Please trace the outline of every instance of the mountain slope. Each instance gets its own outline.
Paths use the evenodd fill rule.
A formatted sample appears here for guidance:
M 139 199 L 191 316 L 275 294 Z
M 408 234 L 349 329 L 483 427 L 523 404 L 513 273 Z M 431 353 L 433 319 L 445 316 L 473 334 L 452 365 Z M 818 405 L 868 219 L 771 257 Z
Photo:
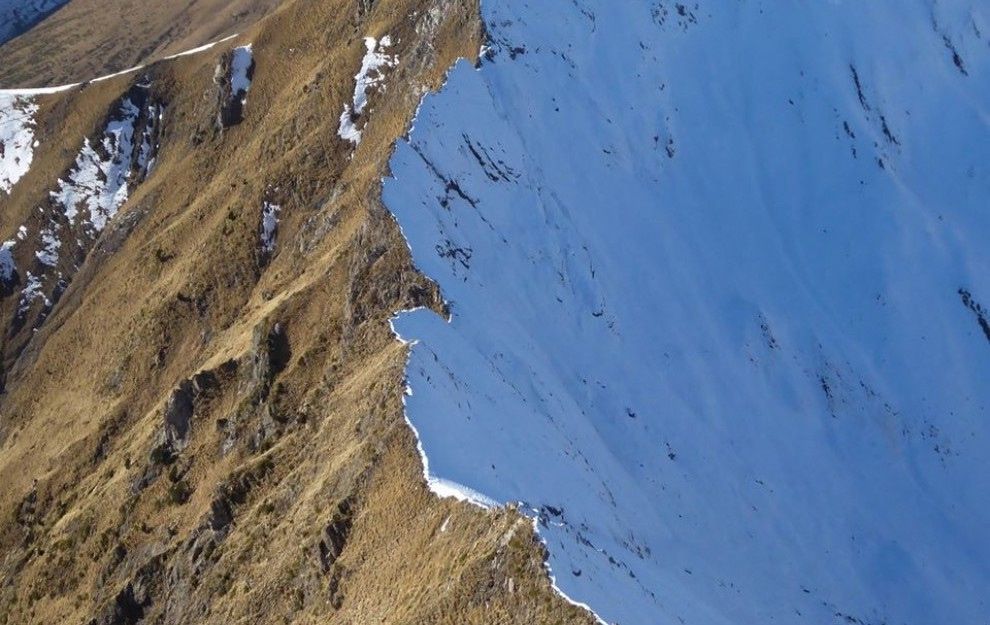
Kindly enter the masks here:
M 0 401 L 0 623 L 367 623 L 591 622 L 588 616 L 555 596 L 546 577 L 542 550 L 527 520 L 512 510 L 481 511 L 433 497 L 423 481 L 414 438 L 402 419 L 402 379 L 407 350 L 392 337 L 387 320 L 396 308 L 438 304 L 435 288 L 414 270 L 398 228 L 379 202 L 381 182 L 394 141 L 406 131 L 423 93 L 438 87 L 456 57 L 475 57 L 482 38 L 477 3 L 448 0 L 288 1 L 235 40 L 105 80 L 85 82 L 57 92 L 4 92 L 0 203 L 0 267 L 5 273 L 0 298 L 0 367 L 4 383 Z M 368 39 L 386 41 L 392 63 L 360 82 Z M 346 119 L 362 133 L 359 145 L 340 137 L 341 110 L 362 99 L 363 111 Z M 8 160 L 8 127 L 19 161 Z
M 10 31 L 17 24 L 30 22 L 13 20 L 7 23 L 10 35 L 26 30 L 24 34 L 11 40 L 0 31 L 0 87 L 29 87 L 65 84 L 119 71 L 208 43 L 245 30 L 281 3 L 274 0 L 195 0 L 184 2 L 172 0 L 150 3 L 133 0 L 73 0 L 69 2 L 62 0 L 35 1 L 12 0 L 9 6 L 16 15 L 32 15 L 31 22 L 44 18 L 28 30 L 22 26 Z
M 69 0 L 0 0 L 0 45 L 28 30 L 64 5 Z
M 439 95 L 426 98 L 409 141 L 398 146 L 384 196 L 410 243 L 417 266 L 439 284 L 452 316 L 449 322 L 426 309 L 399 316 L 394 327 L 412 346 L 407 413 L 423 444 L 433 488 L 441 493 L 519 502 L 537 518 L 560 588 L 611 623 L 981 623 L 988 612 L 990 557 L 987 455 L 990 363 L 990 212 L 990 13 L 971 0 L 852 3 L 523 2 L 495 0 L 482 4 L 490 49 L 479 71 L 462 62 Z

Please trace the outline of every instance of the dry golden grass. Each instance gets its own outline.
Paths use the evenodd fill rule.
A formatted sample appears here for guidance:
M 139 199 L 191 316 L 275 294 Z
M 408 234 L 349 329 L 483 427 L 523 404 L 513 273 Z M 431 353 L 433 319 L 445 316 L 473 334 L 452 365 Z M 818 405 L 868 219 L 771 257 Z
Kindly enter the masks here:
M 270 12 L 279 4 L 278 0 L 198 0 L 149 2 L 141 0 L 73 0 L 26 33 L 0 47 L 0 87 L 46 86 L 72 83 L 116 72 L 187 50 L 248 29 L 259 19 Z
M 151 67 L 154 95 L 168 104 L 159 164 L 90 253 L 51 315 L 39 329 L 5 332 L 2 347 L 6 386 L 0 411 L 0 624 L 45 623 L 590 623 L 589 617 L 552 593 L 530 523 L 512 510 L 485 511 L 432 496 L 424 484 L 412 434 L 401 416 L 405 349 L 392 338 L 387 321 L 394 310 L 413 305 L 440 306 L 435 288 L 414 269 L 398 229 L 380 202 L 380 179 L 395 141 L 405 131 L 423 89 L 436 88 L 454 59 L 476 55 L 481 37 L 476 0 L 378 0 L 369 13 L 359 13 L 353 0 L 289 0 L 230 45 L 253 41 L 257 66 L 243 124 L 215 133 L 213 71 L 222 49 Z M 83 136 L 92 136 L 134 77 L 125 76 L 45 100 L 36 165 L 0 210 L 0 235 L 9 236 L 32 215 L 73 159 Z M 372 97 L 370 121 L 358 150 L 336 137 L 339 113 L 351 94 L 365 35 L 393 34 L 401 63 L 388 78 L 388 91 Z M 190 434 L 174 455 L 162 453 L 165 407 L 174 388 L 202 371 L 215 371 L 216 381 L 195 397 Z M 282 205 L 278 251 L 268 266 L 260 266 L 257 246 L 262 201 Z M 431 7 L 440 7 L 445 18 L 434 32 L 416 26 Z M 16 300 L 0 301 L 0 320 L 9 325 Z M 284 334 L 292 351 L 287 358 L 274 338 Z

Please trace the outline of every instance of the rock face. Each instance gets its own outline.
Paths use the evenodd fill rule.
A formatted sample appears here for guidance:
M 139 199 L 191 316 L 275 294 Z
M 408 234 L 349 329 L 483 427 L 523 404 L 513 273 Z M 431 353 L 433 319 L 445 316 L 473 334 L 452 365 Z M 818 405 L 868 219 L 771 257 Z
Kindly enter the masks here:
M 254 63 L 253 54 L 250 46 L 242 46 L 224 53 L 216 69 L 214 80 L 217 85 L 217 128 L 221 130 L 240 123 L 243 119 L 248 92 L 254 72 Z
M 329 572 L 331 567 L 341 555 L 346 544 L 353 522 L 354 513 L 351 502 L 346 500 L 339 504 L 331 521 L 323 530 L 320 541 L 318 546 L 319 550 L 321 567 L 324 573 Z
M 146 590 L 142 586 L 136 591 L 133 584 L 129 583 L 117 595 L 114 600 L 103 612 L 99 617 L 92 620 L 90 625 L 134 625 L 144 618 L 146 608 L 151 604 Z
M 164 409 L 164 416 L 166 439 L 175 449 L 181 449 L 186 443 L 194 410 L 193 397 L 194 388 L 192 382 L 184 380 L 172 392 Z

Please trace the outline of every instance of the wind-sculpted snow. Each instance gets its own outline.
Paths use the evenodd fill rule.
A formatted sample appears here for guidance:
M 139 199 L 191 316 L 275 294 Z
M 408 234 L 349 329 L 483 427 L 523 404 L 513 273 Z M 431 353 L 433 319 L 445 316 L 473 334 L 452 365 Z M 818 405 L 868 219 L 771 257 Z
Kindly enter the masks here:
M 399 144 L 384 191 L 421 269 L 440 284 L 452 312 L 450 323 L 425 309 L 400 315 L 393 324 L 411 346 L 407 411 L 427 457 L 429 475 L 504 502 L 521 501 L 537 518 L 559 589 L 612 623 L 829 623 L 878 624 L 983 623 L 990 612 L 990 428 L 990 206 L 990 15 L 984 3 L 968 0 L 877 0 L 873 2 L 646 2 L 486 0 L 482 9 L 492 41 L 479 71 L 464 61 L 453 69 L 443 93 L 425 100 L 408 143 Z
M 26 31 L 52 13 L 66 4 L 70 0 L 0 0 L 0 45 Z

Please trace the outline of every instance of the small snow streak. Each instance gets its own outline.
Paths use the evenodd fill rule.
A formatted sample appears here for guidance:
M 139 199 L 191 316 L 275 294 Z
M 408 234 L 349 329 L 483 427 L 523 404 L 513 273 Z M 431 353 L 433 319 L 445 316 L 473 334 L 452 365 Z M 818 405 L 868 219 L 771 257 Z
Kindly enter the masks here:
M 18 308 L 18 315 L 23 315 L 30 307 L 35 300 L 42 300 L 45 306 L 50 306 L 52 302 L 43 294 L 43 285 L 40 277 L 28 271 L 27 276 L 27 284 L 21 293 L 21 297 Z

